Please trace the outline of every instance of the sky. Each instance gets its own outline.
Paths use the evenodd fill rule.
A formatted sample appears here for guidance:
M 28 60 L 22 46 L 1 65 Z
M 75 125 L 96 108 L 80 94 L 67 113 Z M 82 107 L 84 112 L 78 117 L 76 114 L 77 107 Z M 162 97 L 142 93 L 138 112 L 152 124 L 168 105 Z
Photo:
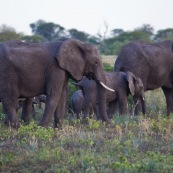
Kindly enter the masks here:
M 144 24 L 150 24 L 154 28 L 155 32 L 160 29 L 173 28 L 173 0 L 0 0 L 0 26 L 4 24 L 13 27 L 18 32 L 22 32 L 27 35 L 31 35 L 31 29 L 29 25 L 35 22 L 40 19 L 58 24 L 62 26 L 66 29 L 70 29 L 74 28 L 80 31 L 83 31 L 91 35 L 95 35 L 98 33 L 103 34 L 106 30 L 105 23 L 108 29 L 107 34 L 111 34 L 110 33 L 112 29 L 122 29 L 125 31 L 130 31 L 142 26 Z

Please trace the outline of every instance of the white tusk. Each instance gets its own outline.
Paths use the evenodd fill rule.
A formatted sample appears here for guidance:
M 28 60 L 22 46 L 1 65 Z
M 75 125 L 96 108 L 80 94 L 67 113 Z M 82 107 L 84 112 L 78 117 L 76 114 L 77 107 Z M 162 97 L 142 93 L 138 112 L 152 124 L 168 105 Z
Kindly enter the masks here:
M 110 91 L 114 92 L 116 91 L 112 89 L 105 85 L 103 82 L 99 81 L 101 85 L 105 88 Z

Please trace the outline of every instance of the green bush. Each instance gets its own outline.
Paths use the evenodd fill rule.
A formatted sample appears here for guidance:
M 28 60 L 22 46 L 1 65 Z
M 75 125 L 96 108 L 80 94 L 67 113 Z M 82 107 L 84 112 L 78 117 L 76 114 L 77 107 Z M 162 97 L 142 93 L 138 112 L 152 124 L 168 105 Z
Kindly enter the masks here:
M 114 70 L 113 71 L 113 66 L 108 63 L 104 62 L 103 61 L 104 70 L 108 72 L 113 72 Z

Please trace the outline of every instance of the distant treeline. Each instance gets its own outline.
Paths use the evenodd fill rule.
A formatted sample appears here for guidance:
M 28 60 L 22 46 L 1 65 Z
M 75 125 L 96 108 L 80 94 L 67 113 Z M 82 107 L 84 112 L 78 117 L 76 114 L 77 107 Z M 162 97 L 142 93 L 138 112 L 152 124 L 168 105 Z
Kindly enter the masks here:
M 35 22 L 30 24 L 30 27 L 32 31 L 32 35 L 25 35 L 22 33 L 17 33 L 13 27 L 11 27 L 4 25 L 0 26 L 0 42 L 1 42 L 9 40 L 21 40 L 27 42 L 35 42 L 39 43 L 42 42 L 55 41 L 60 38 L 63 37 L 75 38 L 85 42 L 91 43 L 97 45 L 97 46 L 102 54 L 109 55 L 118 55 L 120 50 L 123 45 L 129 42 L 136 40 L 142 40 L 148 42 L 156 42 L 169 39 L 169 40 L 173 40 L 173 28 L 168 28 L 154 32 L 154 28 L 150 25 L 149 24 L 145 24 L 140 27 L 137 28 L 132 31 L 125 31 L 121 29 L 116 28 L 111 31 L 111 35 L 106 35 L 108 29 L 106 24 L 105 26 L 105 30 L 104 34 L 91 35 L 85 32 L 77 30 L 78 29 L 70 29 L 68 30 L 61 26 L 61 25 L 53 23 L 54 22 L 47 22 L 43 20 L 39 20 Z

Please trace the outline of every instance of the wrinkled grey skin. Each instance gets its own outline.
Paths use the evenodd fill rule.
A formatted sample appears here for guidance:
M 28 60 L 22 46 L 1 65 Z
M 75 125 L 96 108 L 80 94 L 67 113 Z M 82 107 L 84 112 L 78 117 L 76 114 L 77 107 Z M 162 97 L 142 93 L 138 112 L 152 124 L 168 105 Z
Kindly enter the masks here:
M 112 117 L 115 113 L 116 104 L 118 103 L 119 107 L 119 113 L 122 115 L 126 114 L 127 108 L 127 100 L 128 94 L 133 94 L 131 95 L 137 98 L 135 99 L 140 99 L 140 98 L 144 99 L 144 90 L 142 82 L 140 78 L 136 77 L 133 73 L 129 72 L 123 73 L 125 72 L 115 72 L 109 73 L 111 72 L 107 72 L 105 73 L 106 77 L 106 81 L 107 86 L 115 90 L 115 92 L 114 93 L 107 90 L 106 102 L 108 107 L 108 110 L 107 108 L 109 118 L 113 118 Z M 96 84 L 94 80 L 90 80 L 84 76 L 81 81 L 77 83 L 73 83 L 74 85 L 79 86 L 82 90 L 84 97 L 84 118 L 86 118 L 89 114 L 90 106 L 91 104 L 94 108 L 96 106 L 98 101 L 96 95 L 100 93 L 99 92 L 96 87 Z M 145 109 L 143 113 L 145 114 Z
M 101 94 L 97 97 L 106 98 L 106 90 L 97 82 L 100 81 L 106 83 L 103 67 L 97 48 L 93 46 L 74 39 L 62 39 L 56 42 L 38 44 L 30 43 L 25 43 L 17 41 L 5 42 L 0 44 L 0 97 L 6 115 L 5 124 L 14 127 L 19 127 L 19 121 L 16 112 L 16 107 L 18 98 L 29 98 L 25 101 L 30 105 L 31 100 L 28 99 L 38 95 L 45 94 L 46 96 L 46 104 L 44 113 L 40 125 L 44 127 L 48 125 L 53 114 L 54 116 L 54 124 L 56 128 L 60 122 L 61 122 L 64 116 L 65 112 L 67 89 L 67 83 L 69 76 L 75 80 L 80 80 L 84 74 L 91 77 L 96 80 L 98 89 Z M 103 121 L 109 121 L 106 112 L 106 104 L 100 98 L 99 104 L 100 114 Z
M 149 44 L 144 42 L 138 41 L 130 43 L 124 46 L 121 51 L 115 62 L 114 69 L 114 71 L 118 72 L 119 71 L 130 71 L 140 78 L 142 81 L 144 85 L 144 89 L 145 91 L 149 90 L 153 90 L 157 88 L 161 87 L 163 91 L 166 98 L 167 108 L 167 114 L 173 113 L 173 42 L 169 40 L 161 42 L 160 42 L 153 44 Z M 142 99 L 141 101 L 142 105 L 143 105 Z

